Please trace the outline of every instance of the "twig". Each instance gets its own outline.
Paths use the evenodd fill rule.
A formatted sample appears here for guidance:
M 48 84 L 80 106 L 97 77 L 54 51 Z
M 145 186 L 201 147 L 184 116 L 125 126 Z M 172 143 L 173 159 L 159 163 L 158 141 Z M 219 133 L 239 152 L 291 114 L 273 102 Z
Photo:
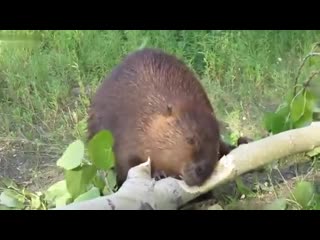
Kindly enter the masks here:
M 316 75 L 320 74 L 320 70 L 318 71 L 314 71 L 309 77 L 307 81 L 305 81 L 304 86 L 304 87 L 308 87 L 311 81 Z
M 295 97 L 296 93 L 297 85 L 299 76 L 300 76 L 302 68 L 305 64 L 307 59 L 314 56 L 320 56 L 320 53 L 316 52 L 310 52 L 303 60 L 300 66 L 299 67 L 297 75 L 295 79 L 294 90 L 293 94 Z M 316 48 L 320 43 L 317 43 L 313 48 L 312 50 Z

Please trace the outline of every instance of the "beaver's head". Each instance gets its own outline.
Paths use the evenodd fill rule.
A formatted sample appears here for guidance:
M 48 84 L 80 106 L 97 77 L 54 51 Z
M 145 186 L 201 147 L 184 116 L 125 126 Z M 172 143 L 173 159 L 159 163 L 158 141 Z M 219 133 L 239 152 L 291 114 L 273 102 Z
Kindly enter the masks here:
M 219 158 L 219 142 L 220 136 L 218 124 L 214 117 L 210 112 L 202 110 L 197 107 L 191 107 L 174 112 L 175 110 L 171 105 L 168 109 L 169 115 L 159 116 L 153 119 L 149 129 L 152 136 L 152 142 L 150 142 L 150 157 L 154 170 L 164 171 L 168 176 L 179 177 L 183 179 L 189 186 L 201 185 L 210 177 Z

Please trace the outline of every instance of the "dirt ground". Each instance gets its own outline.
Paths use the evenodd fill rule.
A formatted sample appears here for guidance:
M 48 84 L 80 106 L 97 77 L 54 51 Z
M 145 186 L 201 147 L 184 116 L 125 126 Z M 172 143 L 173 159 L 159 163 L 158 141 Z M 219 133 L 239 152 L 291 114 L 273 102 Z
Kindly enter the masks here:
M 42 191 L 52 184 L 63 178 L 61 170 L 56 167 L 56 162 L 60 155 L 54 151 L 50 145 L 50 151 L 46 150 L 46 145 L 38 145 L 34 143 L 22 140 L 17 140 L 7 139 L 0 141 L 0 179 L 7 178 L 12 180 L 22 186 L 26 187 L 32 191 Z
M 316 183 L 317 191 L 320 192 L 320 173 L 317 169 L 312 161 L 307 161 L 306 157 L 302 162 L 303 155 L 295 157 L 300 160 L 292 165 L 270 170 L 266 169 L 245 174 L 241 178 L 242 182 L 250 192 L 247 195 L 240 192 L 235 182 L 228 183 L 216 189 L 211 193 L 202 201 L 197 200 L 181 209 L 209 209 L 217 203 L 224 209 L 237 209 L 242 210 L 263 209 L 265 205 L 280 197 L 287 197 L 289 196 L 295 182 L 300 179 L 309 179 Z M 52 184 L 62 179 L 63 175 L 62 171 L 56 166 L 56 162 L 62 151 L 51 146 L 49 151 L 47 146 L 20 140 L 7 140 L 0 141 L 0 178 L 8 178 L 14 180 L 16 183 L 28 188 L 31 191 L 44 191 Z M 289 157 L 288 161 L 293 161 Z

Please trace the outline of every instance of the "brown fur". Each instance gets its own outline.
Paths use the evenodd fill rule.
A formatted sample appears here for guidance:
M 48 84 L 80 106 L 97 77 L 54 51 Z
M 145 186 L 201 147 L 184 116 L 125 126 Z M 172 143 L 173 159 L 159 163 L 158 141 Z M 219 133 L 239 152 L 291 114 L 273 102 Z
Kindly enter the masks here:
M 216 163 L 222 155 L 227 154 L 233 147 L 221 142 L 219 127 L 209 100 L 202 86 L 192 71 L 188 69 L 186 65 L 175 57 L 156 49 L 144 49 L 135 52 L 126 57 L 122 63 L 118 65 L 101 85 L 93 99 L 89 115 L 88 130 L 90 139 L 100 130 L 106 129 L 111 131 L 115 139 L 115 144 L 114 148 L 116 160 L 117 183 L 120 187 L 125 180 L 130 168 L 147 160 L 150 155 L 153 177 L 157 176 L 158 172 L 163 172 L 167 176 L 177 177 L 181 176 L 188 185 L 201 185 L 211 174 Z

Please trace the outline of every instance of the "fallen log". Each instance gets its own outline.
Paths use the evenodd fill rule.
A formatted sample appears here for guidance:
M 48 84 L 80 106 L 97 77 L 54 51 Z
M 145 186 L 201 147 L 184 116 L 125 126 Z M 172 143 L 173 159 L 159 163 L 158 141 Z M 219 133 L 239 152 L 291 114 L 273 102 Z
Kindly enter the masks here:
M 277 159 L 280 159 L 290 155 L 310 151 L 317 147 L 320 147 L 320 122 L 315 122 L 308 126 L 297 129 L 290 130 L 249 143 L 250 144 L 241 145 L 220 160 L 210 179 L 202 187 L 188 187 L 183 181 L 170 178 L 163 179 L 159 181 L 150 178 L 150 159 L 146 162 L 133 168 L 129 171 L 127 180 L 117 192 L 111 195 L 104 196 L 86 201 L 74 203 L 61 207 L 54 208 L 57 210 L 175 210 L 198 196 L 211 190 L 217 186 L 231 180 L 247 172 L 261 167 Z

